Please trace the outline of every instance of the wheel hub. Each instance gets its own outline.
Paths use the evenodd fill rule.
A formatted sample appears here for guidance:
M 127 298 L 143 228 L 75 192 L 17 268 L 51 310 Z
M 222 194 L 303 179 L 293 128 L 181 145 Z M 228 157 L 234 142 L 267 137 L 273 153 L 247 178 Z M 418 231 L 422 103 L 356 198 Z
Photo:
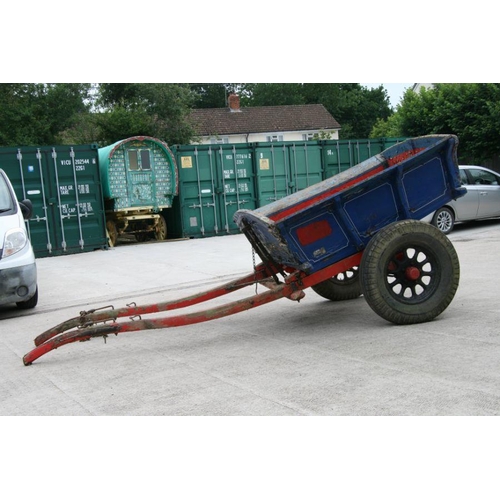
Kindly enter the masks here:
M 417 269 L 419 268 L 412 266 L 408 266 L 405 271 L 405 275 L 406 279 L 411 281 L 415 281 L 419 279 L 421 275 L 420 269 Z

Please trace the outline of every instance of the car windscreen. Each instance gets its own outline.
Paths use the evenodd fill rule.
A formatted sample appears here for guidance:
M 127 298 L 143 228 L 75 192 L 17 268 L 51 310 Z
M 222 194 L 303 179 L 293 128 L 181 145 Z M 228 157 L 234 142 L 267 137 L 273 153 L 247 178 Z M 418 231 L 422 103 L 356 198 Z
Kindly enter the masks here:
M 0 216 L 7 215 L 14 213 L 16 208 L 13 197 L 6 180 L 4 176 L 0 173 Z

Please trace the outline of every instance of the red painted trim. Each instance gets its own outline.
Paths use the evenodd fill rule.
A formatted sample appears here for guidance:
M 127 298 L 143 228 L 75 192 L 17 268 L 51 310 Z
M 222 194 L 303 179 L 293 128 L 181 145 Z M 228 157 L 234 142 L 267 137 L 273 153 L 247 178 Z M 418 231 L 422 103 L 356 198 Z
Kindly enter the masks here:
M 353 186 L 370 178 L 381 172 L 386 168 L 391 167 L 402 162 L 426 149 L 423 147 L 421 148 L 417 148 L 407 151 L 386 160 L 386 162 L 364 174 L 320 194 L 314 197 L 269 216 L 269 218 L 275 222 L 280 221 L 289 216 L 306 209 L 315 204 Z
M 383 170 L 385 166 L 381 165 L 362 175 L 333 188 L 305 201 L 284 210 L 278 213 L 269 216 L 269 218 L 275 222 L 277 222 L 297 212 L 304 210 L 309 207 L 328 198 L 361 182 L 374 176 Z
M 418 148 L 406 151 L 400 154 L 388 159 L 387 162 L 388 166 L 390 167 L 402 162 L 413 156 L 414 156 L 426 148 L 422 147 L 423 148 Z

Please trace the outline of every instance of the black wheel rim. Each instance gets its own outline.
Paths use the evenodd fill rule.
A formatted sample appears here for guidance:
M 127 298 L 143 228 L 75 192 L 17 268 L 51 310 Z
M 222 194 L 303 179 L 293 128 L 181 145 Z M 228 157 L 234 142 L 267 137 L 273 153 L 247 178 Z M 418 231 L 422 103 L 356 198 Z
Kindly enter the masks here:
M 336 284 L 341 285 L 348 285 L 359 280 L 359 267 L 354 267 L 340 273 L 330 279 Z
M 401 303 L 414 304 L 426 301 L 435 291 L 438 285 L 439 278 L 440 274 L 438 261 L 435 255 L 427 248 L 417 245 L 412 245 L 398 248 L 389 259 L 386 266 L 386 287 L 390 295 Z

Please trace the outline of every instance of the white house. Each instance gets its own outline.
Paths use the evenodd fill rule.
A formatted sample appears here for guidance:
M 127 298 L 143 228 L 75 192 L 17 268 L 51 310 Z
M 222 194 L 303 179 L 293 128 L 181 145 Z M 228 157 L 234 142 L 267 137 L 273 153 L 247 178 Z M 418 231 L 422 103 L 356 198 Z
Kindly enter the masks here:
M 322 104 L 300 105 L 289 105 L 241 108 L 239 95 L 231 94 L 228 99 L 228 108 L 192 109 L 190 117 L 199 139 L 193 142 L 204 144 L 248 143 L 255 142 L 299 141 L 314 140 L 318 138 L 333 139 L 339 139 L 338 134 L 341 127 Z

